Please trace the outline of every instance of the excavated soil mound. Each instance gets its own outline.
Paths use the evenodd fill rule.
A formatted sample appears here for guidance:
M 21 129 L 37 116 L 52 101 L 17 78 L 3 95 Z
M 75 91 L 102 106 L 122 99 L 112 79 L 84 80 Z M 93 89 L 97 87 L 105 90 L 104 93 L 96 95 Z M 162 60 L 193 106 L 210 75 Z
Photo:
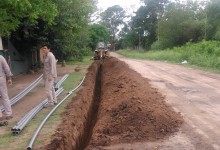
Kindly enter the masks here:
M 111 58 L 104 61 L 103 65 L 100 68 L 99 62 L 95 62 L 89 67 L 83 87 L 77 94 L 77 96 L 73 98 L 73 101 L 68 106 L 64 114 L 63 123 L 61 124 L 52 138 L 51 144 L 47 145 L 46 149 L 72 150 L 73 149 L 79 150 L 84 149 L 90 150 L 95 149 L 105 149 L 106 146 L 122 143 L 144 142 L 155 141 L 166 137 L 177 131 L 183 121 L 181 115 L 173 111 L 164 101 L 165 97 L 149 84 L 147 79 L 143 78 L 139 74 L 132 70 L 124 63 L 115 58 Z

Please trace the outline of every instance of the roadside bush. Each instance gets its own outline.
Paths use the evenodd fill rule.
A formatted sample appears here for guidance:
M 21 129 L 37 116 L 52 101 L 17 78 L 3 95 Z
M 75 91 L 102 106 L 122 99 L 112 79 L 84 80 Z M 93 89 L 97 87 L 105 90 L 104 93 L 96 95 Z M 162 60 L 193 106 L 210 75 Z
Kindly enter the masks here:
M 131 51 L 125 50 L 119 51 L 120 54 L 130 57 L 137 58 L 155 60 L 160 60 L 177 63 L 180 63 L 185 60 L 187 61 L 189 65 L 191 65 L 205 68 L 206 69 L 219 70 L 220 72 L 220 42 L 218 41 L 202 41 L 198 43 L 187 43 L 183 46 L 179 47 L 175 47 L 171 49 L 159 50 L 157 49 L 159 48 L 161 43 L 153 43 L 155 44 L 151 46 L 153 50 L 145 52 L 134 51 L 130 50 Z
M 157 41 L 155 42 L 151 45 L 151 50 L 159 50 L 163 49 L 163 46 L 161 42 Z
M 163 40 L 162 41 L 158 41 L 154 42 L 151 46 L 151 50 L 163 50 L 168 47 L 171 47 L 171 43 L 168 42 L 170 41 Z

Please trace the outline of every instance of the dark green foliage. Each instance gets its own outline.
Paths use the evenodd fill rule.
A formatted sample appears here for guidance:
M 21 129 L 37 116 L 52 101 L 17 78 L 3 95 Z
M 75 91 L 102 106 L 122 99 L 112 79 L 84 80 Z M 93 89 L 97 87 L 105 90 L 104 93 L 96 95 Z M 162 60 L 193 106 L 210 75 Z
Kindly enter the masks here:
M 153 49 L 158 48 L 170 48 L 175 46 L 179 46 L 183 45 L 188 42 L 197 42 L 203 39 L 204 37 L 205 22 L 203 18 L 200 16 L 204 17 L 204 11 L 200 6 L 198 3 L 189 2 L 185 4 L 177 3 L 172 3 L 167 6 L 164 14 L 160 19 L 158 23 L 157 34 L 158 35 L 157 42 L 151 46 Z
M 109 40 L 110 35 L 108 29 L 103 25 L 97 24 L 93 24 L 91 25 L 90 26 L 89 32 L 90 38 L 90 45 L 89 43 L 90 49 L 91 47 L 93 51 L 94 50 L 96 46 L 96 44 L 100 41 L 104 41 L 106 44 Z
M 151 50 L 146 52 L 140 51 L 133 51 L 123 50 L 118 52 L 129 57 L 145 59 L 158 60 L 162 61 L 178 63 L 179 64 L 184 61 L 187 61 L 187 64 L 190 65 L 201 67 L 207 69 L 216 70 L 220 71 L 220 42 L 218 41 L 207 41 L 203 40 L 203 41 L 197 43 L 193 43 L 189 42 L 182 46 L 175 47 L 171 49 L 160 50 L 154 51 L 156 50 Z
M 206 32 L 207 30 L 206 39 L 209 40 L 220 40 L 220 0 L 210 0 L 210 1 L 207 6 L 206 9 L 207 13 L 206 20 L 207 18 L 207 23 L 206 30 L 207 28 Z
M 124 43 L 124 47 L 140 47 L 140 46 L 146 49 L 148 49 L 151 45 L 152 43 L 156 41 L 157 37 L 157 31 L 156 33 L 158 20 L 162 15 L 164 11 L 165 7 L 165 6 L 168 2 L 168 0 L 143 0 L 141 1 L 145 4 L 139 8 L 135 14 L 136 14 L 132 19 L 130 24 L 130 28 L 124 38 L 127 41 L 122 43 Z M 131 35 L 133 36 L 133 39 L 131 39 Z M 130 42 L 128 41 L 130 38 L 131 40 Z M 131 43 L 132 45 L 132 46 L 130 45 Z
M 94 0 L 36 0 L 25 0 L 21 1 L 13 0 L 1 0 L 0 7 L 1 12 L 0 19 L 0 35 L 8 35 L 16 49 L 22 53 L 29 52 L 33 50 L 39 50 L 43 43 L 50 43 L 52 46 L 52 50 L 57 58 L 61 61 L 64 59 L 68 59 L 72 58 L 81 59 L 85 55 L 89 53 L 88 44 L 90 39 L 88 27 L 89 15 L 93 12 L 94 8 Z
M 55 0 L 55 2 L 58 7 L 58 14 L 56 18 L 55 19 L 55 24 L 50 27 L 49 29 L 48 40 L 54 47 L 54 51 L 56 52 L 58 59 L 62 61 L 63 59 L 67 60 L 71 58 L 80 59 L 87 53 L 86 50 L 88 50 L 89 36 L 89 30 L 88 26 L 89 14 L 94 11 L 93 10 L 94 8 L 94 4 L 93 0 L 65 0 L 61 1 L 59 0 Z
M 35 25 L 39 22 L 37 20 L 40 18 L 45 21 L 49 24 L 52 24 L 55 16 L 57 15 L 57 8 L 53 1 L 51 0 L 37 0 L 39 1 L 33 0 L 24 0 L 20 1 L 14 0 L 1 0 L 0 5 L 0 34 L 1 36 L 10 35 L 11 31 L 16 31 L 20 26 L 25 21 L 26 26 L 30 26 Z
M 110 41 L 113 46 L 113 50 L 115 50 L 115 43 L 117 38 L 117 34 L 119 31 L 119 27 L 122 25 L 124 25 L 124 21 L 122 20 L 124 20 L 126 16 L 125 17 L 125 12 L 123 8 L 118 5 L 113 5 L 115 6 L 110 7 L 101 14 L 101 24 L 102 24 L 107 27 L 110 33 L 111 39 L 111 41 Z

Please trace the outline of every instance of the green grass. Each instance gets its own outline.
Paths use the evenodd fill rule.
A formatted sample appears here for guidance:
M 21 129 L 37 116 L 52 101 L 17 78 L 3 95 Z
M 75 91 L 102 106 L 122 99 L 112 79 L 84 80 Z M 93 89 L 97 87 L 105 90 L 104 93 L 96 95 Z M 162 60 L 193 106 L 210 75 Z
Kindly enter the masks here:
M 33 94 L 33 92 L 31 91 L 24 96 L 32 96 Z
M 91 56 L 87 56 L 83 58 L 82 61 L 70 61 L 66 62 L 66 64 L 71 65 L 87 65 L 92 63 Z
M 141 59 L 151 60 L 160 61 L 164 61 L 172 63 L 179 64 L 183 61 L 186 60 L 188 63 L 184 65 L 200 69 L 219 73 L 220 71 L 220 42 L 214 41 L 201 41 L 203 42 L 195 43 L 188 43 L 185 45 L 181 47 L 175 47 L 172 49 L 161 50 L 143 51 L 126 50 L 122 50 L 118 51 L 118 53 L 125 56 L 130 58 Z
M 61 113 L 65 110 L 65 108 L 71 100 L 74 95 L 74 93 L 67 98 L 51 116 L 45 124 L 44 127 L 41 132 L 41 137 L 45 137 L 43 138 L 39 138 L 35 140 L 36 144 L 39 143 L 42 145 L 44 143 L 44 138 L 46 138 L 48 139 L 50 136 L 54 134 L 54 131 L 59 123 L 61 123 L 61 119 L 62 119 Z M 85 74 L 83 74 L 79 72 L 75 72 L 70 74 L 69 74 L 68 78 L 65 80 L 61 86 L 64 88 L 64 91 L 60 94 L 58 98 L 58 102 L 62 100 L 68 93 L 71 90 L 77 86 L 81 81 L 84 75 Z M 43 119 L 46 115 L 46 114 L 42 116 Z M 40 120 L 42 119 L 38 119 L 36 120 Z
M 180 54 L 172 51 L 142 51 L 126 50 L 121 50 L 119 51 L 118 52 L 118 53 L 125 56 L 130 58 L 141 59 L 151 60 L 160 61 L 166 61 L 176 63 L 181 62 L 182 58 L 181 58 Z

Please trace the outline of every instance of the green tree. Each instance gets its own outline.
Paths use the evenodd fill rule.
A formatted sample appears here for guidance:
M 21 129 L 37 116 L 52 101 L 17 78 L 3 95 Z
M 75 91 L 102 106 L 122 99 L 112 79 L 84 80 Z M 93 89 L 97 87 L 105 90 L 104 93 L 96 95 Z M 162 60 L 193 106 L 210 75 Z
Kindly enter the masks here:
M 205 14 L 202 12 L 204 11 L 197 2 L 193 2 L 189 1 L 186 4 L 176 3 L 169 4 L 166 9 L 166 11 L 162 18 L 160 20 L 158 24 L 157 34 L 158 36 L 158 40 L 156 44 L 157 46 L 157 44 L 161 45 L 160 48 L 164 48 L 183 45 L 187 42 L 191 41 L 192 42 L 196 42 L 200 40 L 204 37 L 204 31 L 205 23 L 203 18 L 201 14 Z
M 16 0 L 1 0 L 0 5 L 0 34 L 1 36 L 10 35 L 11 32 L 14 31 L 19 28 L 19 27 L 24 20 L 25 20 L 25 22 L 26 26 L 31 25 L 37 24 L 38 22 L 37 20 L 40 18 L 45 21 L 49 24 L 52 24 L 54 19 L 57 14 L 57 8 L 55 4 L 54 4 L 52 0 L 37 0 L 39 1 L 31 0 L 24 0 L 20 1 Z
M 108 30 L 105 26 L 98 24 L 94 24 L 90 25 L 89 33 L 90 37 L 90 47 L 94 50 L 96 46 L 96 45 L 99 41 L 103 41 L 107 43 L 109 40 L 110 35 Z
M 121 39 L 121 48 L 124 49 L 124 48 L 129 49 L 130 48 L 135 49 L 135 46 L 139 45 L 138 44 L 138 36 L 135 32 L 131 31 L 127 33 L 126 36 L 123 36 L 125 37 Z
M 111 39 L 111 43 L 113 46 L 113 51 L 115 48 L 116 36 L 119 31 L 120 27 L 124 24 L 124 21 L 123 21 L 125 18 L 125 12 L 123 8 L 118 5 L 113 5 L 115 6 L 110 7 L 101 14 L 101 23 L 107 27 L 110 32 Z
M 133 30 L 136 30 L 136 33 L 139 34 L 137 37 L 141 38 L 141 45 L 147 49 L 148 48 L 152 45 L 151 44 L 157 40 L 157 31 L 156 33 L 157 28 L 157 24 L 159 19 L 160 19 L 164 12 L 165 6 L 167 5 L 168 1 L 169 0 L 143 0 L 141 1 L 145 4 L 144 5 L 140 7 L 137 11 L 135 16 L 132 19 L 132 26 Z
M 211 0 L 208 4 L 206 8 L 207 14 L 207 19 L 206 38 L 208 40 L 220 40 L 220 1 L 218 0 Z
M 83 55 L 86 55 L 88 44 L 90 39 L 89 38 L 89 27 L 88 29 L 89 16 L 94 10 L 94 1 L 92 0 L 55 0 L 58 10 L 58 14 L 56 18 L 55 19 L 55 24 L 51 27 L 49 29 L 48 39 L 50 43 L 54 44 L 55 50 L 59 55 L 60 59 L 71 59 L 69 58 L 81 59 Z
M 16 48 L 21 51 L 25 51 L 36 50 L 44 43 L 49 43 L 52 45 L 52 49 L 56 56 L 60 60 L 73 58 L 76 59 L 81 59 L 83 55 L 86 55 L 89 51 L 88 46 L 89 40 L 88 28 L 89 16 L 93 11 L 95 9 L 93 0 L 53 0 L 56 10 L 57 14 L 53 21 L 53 23 L 49 23 L 47 19 L 40 17 L 36 19 L 34 23 L 27 18 L 20 19 L 20 25 L 16 31 L 12 32 L 11 36 L 11 40 Z M 53 15 L 48 10 L 48 16 Z M 42 9 L 44 9 L 48 5 L 44 5 Z
M 137 45 L 138 47 L 139 42 L 138 31 L 135 30 L 131 28 L 131 27 L 130 23 L 129 23 L 125 25 L 122 29 L 119 34 L 120 38 L 120 43 L 119 47 L 120 49 L 124 49 L 124 48 L 128 49 L 133 48 L 131 49 L 136 49 Z

